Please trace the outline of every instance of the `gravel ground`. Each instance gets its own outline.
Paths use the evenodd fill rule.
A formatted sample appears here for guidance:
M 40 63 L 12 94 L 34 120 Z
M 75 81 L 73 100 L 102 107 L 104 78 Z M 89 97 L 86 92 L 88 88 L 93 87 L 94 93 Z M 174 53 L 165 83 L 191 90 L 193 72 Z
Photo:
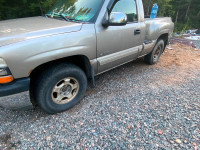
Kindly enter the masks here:
M 193 41 L 193 45 L 194 44 L 196 48 L 200 50 L 200 40 L 195 40 L 197 41 Z
M 200 50 L 200 40 L 191 40 L 183 38 L 179 38 L 173 37 L 172 39 L 171 37 L 171 42 L 172 44 L 176 43 L 180 43 L 188 46 L 192 46 L 195 47 L 195 48 Z
M 143 149 L 147 150 L 152 149 L 164 150 L 173 149 L 192 149 L 196 150 L 200 149 L 200 66 L 199 62 L 200 51 L 196 51 L 189 47 L 183 48 L 191 51 L 192 63 L 188 63 L 186 58 L 181 62 L 182 58 L 174 63 L 173 59 L 178 59 L 180 55 L 185 56 L 181 50 L 182 44 L 177 47 L 173 46 L 174 50 L 165 52 L 158 64 L 151 66 L 145 64 L 142 59 L 134 61 L 96 77 L 96 83 L 97 85 L 95 89 L 89 89 L 82 101 L 73 108 L 63 113 L 55 115 L 48 115 L 44 113 L 38 108 L 33 109 L 29 101 L 28 93 L 24 93 L 12 96 L 0 98 L 0 149 L 37 149 L 41 148 L 52 149 L 133 149 Z M 184 62 L 187 62 L 187 67 Z

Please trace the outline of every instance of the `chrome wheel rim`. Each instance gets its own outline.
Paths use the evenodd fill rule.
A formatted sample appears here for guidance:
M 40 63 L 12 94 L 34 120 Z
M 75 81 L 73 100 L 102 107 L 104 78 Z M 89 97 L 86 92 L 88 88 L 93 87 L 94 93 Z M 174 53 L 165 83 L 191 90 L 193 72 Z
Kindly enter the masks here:
M 154 61 L 157 61 L 159 59 L 161 51 L 161 46 L 158 46 L 158 47 L 155 52 L 153 57 Z
M 51 94 L 53 102 L 55 102 L 57 104 L 64 104 L 68 103 L 74 99 L 78 93 L 79 89 L 79 83 L 75 78 L 71 77 L 66 77 L 68 78 L 65 78 L 59 81 L 54 87 L 52 91 L 52 96 Z

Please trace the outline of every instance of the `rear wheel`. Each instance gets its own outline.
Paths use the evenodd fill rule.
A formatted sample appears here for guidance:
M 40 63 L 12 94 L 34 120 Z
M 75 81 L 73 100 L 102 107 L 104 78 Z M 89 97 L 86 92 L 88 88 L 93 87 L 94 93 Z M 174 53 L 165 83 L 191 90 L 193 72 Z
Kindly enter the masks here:
M 87 86 L 87 79 L 85 74 L 84 71 L 77 66 L 72 64 L 58 64 L 44 71 L 38 80 L 35 89 L 35 96 L 37 104 L 46 112 L 52 114 L 62 112 L 74 106 L 83 96 L 86 90 Z
M 151 53 L 150 53 L 144 57 L 145 62 L 151 65 L 156 64 L 158 61 L 160 57 L 164 50 L 165 45 L 164 47 L 164 41 L 163 40 L 159 40 L 155 46 Z

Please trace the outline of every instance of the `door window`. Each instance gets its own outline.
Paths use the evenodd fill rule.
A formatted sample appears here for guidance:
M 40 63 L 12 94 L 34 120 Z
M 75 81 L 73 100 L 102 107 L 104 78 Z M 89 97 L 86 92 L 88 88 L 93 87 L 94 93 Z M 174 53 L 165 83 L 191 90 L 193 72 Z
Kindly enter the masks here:
M 111 12 L 122 12 L 126 14 L 128 19 L 128 22 L 133 22 L 138 21 L 137 9 L 135 0 L 120 0 L 115 3 Z

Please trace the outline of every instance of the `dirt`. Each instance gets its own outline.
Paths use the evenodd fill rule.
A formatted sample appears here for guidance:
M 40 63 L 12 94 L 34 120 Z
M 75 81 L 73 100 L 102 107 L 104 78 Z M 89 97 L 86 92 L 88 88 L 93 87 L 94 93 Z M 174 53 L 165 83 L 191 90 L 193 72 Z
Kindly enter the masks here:
M 181 44 L 178 43 L 171 45 L 172 50 L 170 50 L 167 48 L 161 57 L 159 61 L 160 62 L 156 64 L 155 67 L 160 68 L 164 68 L 169 70 L 169 73 L 164 75 L 161 75 L 162 81 L 165 81 L 167 85 L 168 84 L 175 84 L 180 83 L 187 77 L 195 78 L 198 73 L 199 73 L 200 69 L 200 50 L 198 50 L 190 46 L 188 46 Z

